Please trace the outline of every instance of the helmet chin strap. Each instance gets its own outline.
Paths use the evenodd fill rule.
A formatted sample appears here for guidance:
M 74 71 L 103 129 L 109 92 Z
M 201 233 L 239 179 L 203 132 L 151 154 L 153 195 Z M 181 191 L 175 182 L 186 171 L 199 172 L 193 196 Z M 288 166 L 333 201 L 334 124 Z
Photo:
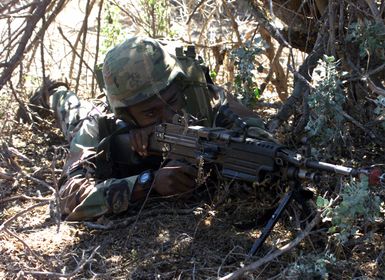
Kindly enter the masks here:
M 138 125 L 134 117 L 127 111 L 126 112 L 125 110 L 124 115 L 116 116 L 116 118 L 121 120 L 125 123 L 130 127 L 133 128 L 137 128 L 138 126 Z
M 187 87 L 188 86 L 181 87 L 181 86 L 178 82 L 174 80 L 168 87 L 160 92 L 158 92 L 155 94 L 162 102 L 167 108 L 175 114 L 179 114 L 182 112 L 178 112 L 163 98 L 161 93 L 164 93 L 168 89 L 175 83 L 177 87 L 177 95 L 183 95 L 183 93 Z M 183 103 L 184 102 L 185 100 L 183 99 Z M 185 106 L 185 104 L 182 105 Z

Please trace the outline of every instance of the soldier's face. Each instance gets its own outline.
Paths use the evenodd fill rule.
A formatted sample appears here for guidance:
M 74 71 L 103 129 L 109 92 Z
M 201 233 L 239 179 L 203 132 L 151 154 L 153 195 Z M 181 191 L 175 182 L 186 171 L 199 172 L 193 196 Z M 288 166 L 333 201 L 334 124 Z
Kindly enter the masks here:
M 160 96 L 155 96 L 151 98 L 133 106 L 128 107 L 128 112 L 134 119 L 136 123 L 139 127 L 146 127 L 152 125 L 158 124 L 164 122 L 171 122 L 173 117 L 176 113 L 180 113 L 184 103 L 183 100 L 183 96 L 180 91 L 180 87 L 174 83 L 167 88 Z

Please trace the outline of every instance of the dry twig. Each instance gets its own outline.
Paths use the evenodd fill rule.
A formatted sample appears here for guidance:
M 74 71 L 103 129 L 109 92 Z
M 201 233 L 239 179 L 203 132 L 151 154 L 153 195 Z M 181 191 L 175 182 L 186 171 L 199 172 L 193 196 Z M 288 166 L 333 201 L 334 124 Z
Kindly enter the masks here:
M 10 223 L 26 213 L 27 213 L 33 209 L 47 204 L 50 202 L 48 201 L 43 201 L 39 203 L 38 203 L 27 208 L 21 211 L 5 221 L 0 225 L 0 231 L 1 231 L 7 227 Z
M 186 20 L 186 25 L 190 25 L 189 24 L 193 16 L 197 10 L 206 0 L 201 0 L 195 7 L 191 13 L 190 14 L 187 21 Z
M 366 77 L 367 82 L 370 89 L 375 93 L 379 95 L 381 95 L 385 97 L 385 89 L 379 87 L 368 77 Z
M 175 215 L 173 214 L 182 215 L 187 215 L 193 213 L 194 209 L 156 209 L 143 212 L 143 208 L 137 215 L 128 217 L 120 220 L 111 221 L 111 222 L 105 225 L 89 222 L 83 222 L 83 224 L 90 228 L 94 229 L 105 230 L 121 228 L 125 227 L 131 224 L 132 223 L 136 223 L 140 217 L 144 219 L 148 217 L 151 217 L 161 215 Z
M 97 68 L 98 60 L 99 56 L 100 37 L 101 25 L 101 16 L 103 8 L 104 0 L 100 0 L 99 5 L 99 7 L 97 19 L 97 27 L 96 44 L 95 55 L 94 66 L 94 70 L 98 69 Z M 95 88 L 94 83 L 95 85 L 96 72 L 92 77 L 92 83 L 91 87 L 92 91 L 92 96 L 90 97 L 94 98 L 95 96 Z
M 44 15 L 44 13 L 51 0 L 43 0 L 36 10 L 34 14 L 28 19 L 25 31 L 22 37 L 19 42 L 18 48 L 12 58 L 7 62 L 9 65 L 3 72 L 0 78 L 0 91 L 4 85 L 8 82 L 11 77 L 14 70 L 19 64 L 22 60 L 24 56 L 24 52 L 27 44 L 37 23 Z
M 0 199 L 0 204 L 2 204 L 13 201 L 18 200 L 26 200 L 43 201 L 49 201 L 53 199 L 51 198 L 36 197 L 32 197 L 25 195 L 19 195 L 11 197 L 8 198 Z
M 11 174 L 8 174 L 0 172 L 0 178 L 3 179 L 7 180 L 12 181 L 15 179 Z M 1 199 L 0 201 L 1 203 Z
M 46 276 L 52 278 L 52 277 L 59 278 L 70 278 L 74 276 L 78 273 L 83 269 L 85 265 L 93 261 L 94 256 L 99 248 L 101 247 L 99 246 L 98 246 L 94 248 L 92 252 L 88 258 L 85 258 L 83 250 L 83 255 L 81 260 L 77 267 L 71 272 L 67 273 L 45 272 L 47 271 L 28 271 L 26 270 L 21 272 L 24 274 L 36 275 L 41 276 Z
M 83 57 L 76 51 L 75 46 L 73 46 L 66 36 L 65 36 L 61 27 L 58 27 L 58 30 L 60 34 L 66 42 L 67 42 L 74 53 L 74 54 L 78 56 L 79 58 L 90 71 L 94 74 L 94 72 L 92 68 L 88 65 L 86 61 L 84 61 Z
M 73 50 L 77 50 L 80 40 L 84 32 L 87 32 L 87 18 L 89 17 L 90 9 L 87 9 L 86 7 L 86 11 L 82 26 L 78 34 L 72 49 Z M 77 51 L 74 51 L 74 53 L 72 55 L 69 72 L 69 78 L 70 82 L 72 80 L 74 67 L 75 61 L 76 56 L 79 56 L 76 52 Z M 93 6 L 95 2 L 95 0 L 92 0 L 90 6 Z M 82 59 L 82 57 L 80 56 L 81 61 Z M 88 3 L 87 6 L 88 8 Z
M 33 251 L 25 241 L 17 235 L 8 229 L 6 228 L 2 229 L 8 234 L 17 239 L 17 240 L 23 244 L 23 245 L 27 250 L 29 252 L 36 258 L 40 261 L 43 262 L 44 262 L 44 259 L 43 259 Z
M 87 0 L 86 6 L 86 10 L 83 22 L 83 24 L 82 28 L 84 28 L 84 30 L 82 38 L 82 43 L 80 55 L 81 58 L 78 67 L 78 71 L 76 79 L 75 91 L 76 93 L 78 92 L 81 74 L 82 68 L 82 64 L 84 60 L 83 60 L 86 43 L 87 32 L 88 26 L 88 19 L 89 15 L 91 12 L 93 7 L 96 0 Z M 91 73 L 95 73 L 92 71 L 91 69 Z

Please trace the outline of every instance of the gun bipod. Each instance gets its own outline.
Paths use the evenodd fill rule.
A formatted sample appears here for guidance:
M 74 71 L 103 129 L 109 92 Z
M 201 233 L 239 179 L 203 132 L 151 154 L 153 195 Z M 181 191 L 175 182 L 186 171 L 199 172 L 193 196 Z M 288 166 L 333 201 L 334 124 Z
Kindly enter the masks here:
M 251 249 L 248 254 L 248 258 L 249 257 L 253 256 L 262 246 L 264 242 L 270 234 L 273 228 L 277 222 L 280 218 L 283 212 L 286 208 L 293 198 L 301 205 L 305 213 L 310 212 L 310 208 L 309 210 L 306 203 L 312 196 L 307 195 L 312 192 L 303 189 L 298 181 L 291 181 L 290 184 L 292 185 L 290 191 L 288 191 L 280 201 L 278 206 L 271 217 L 262 230 L 261 234 L 258 238 L 254 243 Z

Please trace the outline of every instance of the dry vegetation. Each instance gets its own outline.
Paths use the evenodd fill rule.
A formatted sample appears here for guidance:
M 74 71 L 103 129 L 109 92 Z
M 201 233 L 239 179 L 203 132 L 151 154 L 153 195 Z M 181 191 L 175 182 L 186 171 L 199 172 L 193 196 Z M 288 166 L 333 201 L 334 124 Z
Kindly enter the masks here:
M 342 202 L 349 201 L 344 195 L 342 179 L 318 186 L 317 194 L 328 200 L 329 206 L 320 207 L 312 218 L 305 220 L 295 202 L 286 211 L 262 249 L 253 257 L 247 258 L 248 252 L 281 193 L 272 196 L 272 189 L 254 188 L 240 184 L 227 185 L 216 182 L 216 190 L 209 195 L 205 190 L 196 194 L 195 201 L 155 200 L 148 201 L 142 211 L 135 209 L 118 217 L 105 217 L 91 223 L 62 223 L 57 217 L 57 182 L 67 151 L 67 146 L 48 111 L 35 114 L 36 108 L 28 102 L 34 90 L 48 77 L 68 82 L 82 97 L 92 98 L 100 94 L 93 70 L 102 60 L 106 49 L 129 34 L 144 34 L 159 38 L 171 38 L 181 44 L 194 44 L 212 70 L 217 83 L 248 98 L 243 99 L 266 119 L 270 131 L 293 148 L 299 147 L 299 139 L 313 131 L 312 146 L 319 157 L 340 164 L 359 166 L 377 165 L 384 173 L 385 155 L 385 35 L 384 17 L 385 1 L 374 0 L 292 1 L 198 1 L 191 0 L 169 1 L 44 0 L 40 1 L 7 0 L 0 3 L 0 211 L 0 279 L 51 279 L 62 278 L 85 279 L 236 279 L 385 279 L 385 256 L 384 185 L 365 188 L 363 194 L 371 198 L 377 197 L 378 211 L 375 215 L 370 212 L 368 200 L 360 212 L 355 207 L 361 205 L 359 200 L 350 205 L 350 212 L 358 211 L 352 219 L 346 218 Z M 342 98 L 342 104 L 320 102 L 338 95 Z M 343 220 L 339 224 L 325 213 L 330 210 Z M 351 227 L 346 239 L 341 239 L 344 225 Z M 255 88 L 258 88 L 259 100 L 254 100 Z M 361 197 L 361 188 L 352 196 Z M 327 116 L 324 123 L 319 122 L 322 115 Z M 242 63 L 251 66 L 242 71 Z M 25 123 L 19 122 L 20 115 L 24 117 Z M 319 108 L 313 103 L 324 104 Z

